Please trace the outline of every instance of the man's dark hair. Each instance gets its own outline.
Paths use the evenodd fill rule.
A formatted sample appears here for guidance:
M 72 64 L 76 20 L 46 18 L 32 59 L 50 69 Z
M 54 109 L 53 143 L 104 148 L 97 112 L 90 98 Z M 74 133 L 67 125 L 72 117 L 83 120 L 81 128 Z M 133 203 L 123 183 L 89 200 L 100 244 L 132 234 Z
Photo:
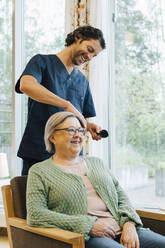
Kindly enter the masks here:
M 65 42 L 65 46 L 69 46 L 75 42 L 76 40 L 77 39 L 82 38 L 84 40 L 88 40 L 92 39 L 99 40 L 101 45 L 102 49 L 105 49 L 106 45 L 105 44 L 105 40 L 104 40 L 102 31 L 98 29 L 91 26 L 82 26 L 76 29 L 72 32 L 68 34 L 66 39 Z

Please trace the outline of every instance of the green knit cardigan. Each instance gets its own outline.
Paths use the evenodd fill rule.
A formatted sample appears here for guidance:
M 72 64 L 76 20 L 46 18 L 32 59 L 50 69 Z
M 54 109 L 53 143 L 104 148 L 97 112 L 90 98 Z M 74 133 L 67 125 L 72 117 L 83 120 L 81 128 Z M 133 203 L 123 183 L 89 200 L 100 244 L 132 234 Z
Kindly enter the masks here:
M 28 177 L 27 188 L 27 222 L 30 226 L 43 227 L 56 227 L 79 233 L 84 234 L 86 240 L 90 239 L 89 233 L 97 218 L 97 217 L 88 215 L 88 207 L 86 189 L 81 176 L 69 173 L 64 171 L 52 161 L 52 157 L 42 162 L 38 163 L 31 167 Z M 88 168 L 87 175 L 94 188 L 104 202 L 111 213 L 122 228 L 125 222 L 131 220 L 135 222 L 137 227 L 138 228 L 142 226 L 141 220 L 132 206 L 128 198 L 120 186 L 118 182 L 111 173 L 109 169 L 104 166 L 103 162 L 99 158 L 93 157 L 87 157 L 85 158 Z

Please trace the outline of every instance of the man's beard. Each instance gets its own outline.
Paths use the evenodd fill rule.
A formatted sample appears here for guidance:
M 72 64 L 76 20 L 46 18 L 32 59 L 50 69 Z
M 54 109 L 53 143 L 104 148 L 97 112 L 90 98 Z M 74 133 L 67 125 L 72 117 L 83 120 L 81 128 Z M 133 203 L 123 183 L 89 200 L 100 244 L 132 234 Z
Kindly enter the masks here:
M 72 57 L 72 63 L 75 65 L 80 65 L 86 62 L 86 59 L 84 57 L 84 53 L 81 52 L 80 54 L 80 52 L 76 54 Z

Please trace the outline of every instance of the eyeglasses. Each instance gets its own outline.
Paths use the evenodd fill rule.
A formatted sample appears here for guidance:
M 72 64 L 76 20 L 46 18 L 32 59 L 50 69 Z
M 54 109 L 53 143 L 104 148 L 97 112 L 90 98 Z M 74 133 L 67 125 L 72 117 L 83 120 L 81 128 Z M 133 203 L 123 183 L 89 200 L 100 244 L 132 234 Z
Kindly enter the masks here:
M 86 132 L 86 129 L 84 128 L 76 128 L 72 127 L 70 128 L 56 129 L 54 130 L 56 131 L 60 131 L 64 130 L 68 132 L 71 136 L 74 136 L 75 133 L 78 132 L 80 136 L 84 136 Z

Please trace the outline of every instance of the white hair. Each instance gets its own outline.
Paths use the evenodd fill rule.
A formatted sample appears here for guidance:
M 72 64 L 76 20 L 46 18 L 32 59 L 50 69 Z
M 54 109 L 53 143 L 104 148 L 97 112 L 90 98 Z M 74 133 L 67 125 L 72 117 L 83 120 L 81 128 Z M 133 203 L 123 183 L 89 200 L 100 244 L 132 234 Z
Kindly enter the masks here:
M 55 151 L 54 145 L 50 140 L 51 135 L 54 133 L 56 127 L 62 123 L 69 117 L 73 117 L 77 118 L 80 122 L 81 125 L 81 122 L 79 118 L 72 113 L 71 112 L 61 111 L 62 112 L 58 112 L 52 115 L 48 120 L 45 127 L 44 139 L 45 143 L 46 149 L 49 153 L 51 153 Z

